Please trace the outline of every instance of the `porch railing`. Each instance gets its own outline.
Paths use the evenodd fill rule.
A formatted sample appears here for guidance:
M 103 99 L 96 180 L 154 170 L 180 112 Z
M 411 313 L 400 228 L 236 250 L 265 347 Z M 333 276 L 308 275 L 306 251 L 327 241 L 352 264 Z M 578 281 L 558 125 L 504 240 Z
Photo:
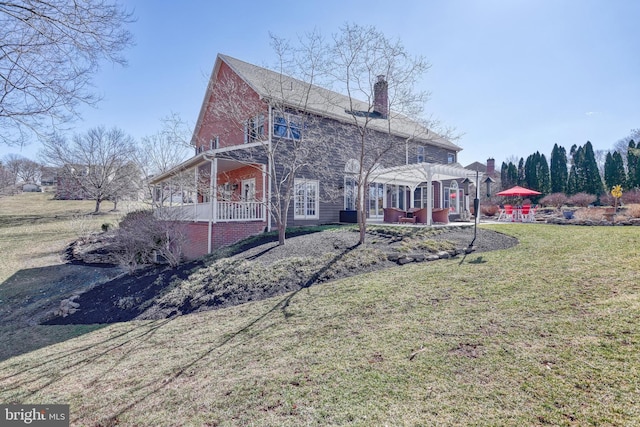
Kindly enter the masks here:
M 219 222 L 245 221 L 266 220 L 266 212 L 264 203 L 260 202 L 238 202 L 216 201 L 216 205 L 217 214 L 215 220 Z M 208 203 L 188 204 L 177 206 L 164 207 L 156 209 L 156 216 L 166 219 L 186 221 L 209 221 L 212 217 L 212 204 Z

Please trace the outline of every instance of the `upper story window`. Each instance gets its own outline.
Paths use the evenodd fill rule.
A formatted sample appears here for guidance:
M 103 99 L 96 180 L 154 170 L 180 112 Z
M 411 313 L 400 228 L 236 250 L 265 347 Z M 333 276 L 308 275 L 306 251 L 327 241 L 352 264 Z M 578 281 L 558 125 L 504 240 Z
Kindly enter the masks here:
M 425 147 L 423 146 L 418 146 L 417 149 L 416 162 L 419 163 L 425 162 Z
M 450 164 L 455 163 L 456 161 L 455 157 L 455 153 L 447 153 L 447 163 Z
M 274 116 L 274 124 L 273 135 L 278 137 L 297 140 L 301 139 L 302 122 L 302 118 L 297 115 L 289 113 L 283 113 L 277 112 Z
M 244 143 L 250 143 L 265 140 L 265 115 L 259 114 L 245 121 L 244 128 Z
M 215 136 L 211 138 L 207 144 L 203 144 L 196 147 L 196 154 L 202 153 L 202 152 L 214 149 L 218 149 L 219 147 L 219 137 Z

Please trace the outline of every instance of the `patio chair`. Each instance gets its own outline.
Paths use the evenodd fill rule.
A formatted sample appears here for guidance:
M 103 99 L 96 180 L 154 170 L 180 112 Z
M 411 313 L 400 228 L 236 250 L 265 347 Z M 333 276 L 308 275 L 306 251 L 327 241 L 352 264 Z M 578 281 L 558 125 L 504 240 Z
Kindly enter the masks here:
M 425 208 L 411 208 L 413 209 L 409 209 L 415 219 L 415 222 L 420 223 L 426 224 L 427 222 L 427 209 Z
M 530 205 L 523 205 L 522 208 L 521 214 L 522 222 L 534 222 L 535 220 L 535 208 Z
M 398 208 L 390 207 L 392 208 L 383 208 L 383 221 L 386 223 L 398 223 L 400 222 L 400 218 L 405 216 L 405 212 L 402 210 Z
M 438 209 L 432 209 L 432 222 L 437 223 L 449 224 L 449 208 L 442 208 Z
M 498 218 L 498 221 L 505 221 L 512 222 L 514 221 L 514 217 L 513 206 L 511 205 L 504 205 L 504 208 L 502 209 Z

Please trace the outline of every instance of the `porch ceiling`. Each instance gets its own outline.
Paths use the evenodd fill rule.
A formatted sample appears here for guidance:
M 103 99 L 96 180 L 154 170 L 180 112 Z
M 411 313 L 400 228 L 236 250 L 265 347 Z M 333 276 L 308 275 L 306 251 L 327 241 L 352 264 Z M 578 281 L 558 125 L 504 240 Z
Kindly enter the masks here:
M 374 171 L 372 181 L 387 184 L 404 185 L 416 188 L 421 182 L 438 181 L 462 178 L 471 178 L 476 176 L 476 171 L 466 169 L 458 165 L 449 165 L 423 162 L 425 163 L 419 163 L 381 169 Z
M 150 179 L 150 183 L 154 185 L 164 181 L 170 181 L 173 177 L 204 165 L 210 164 L 210 161 L 214 158 L 211 153 L 203 152 L 174 167 L 165 173 L 155 176 Z M 240 167 L 246 165 L 246 163 L 234 160 L 217 157 L 217 169 L 218 173 L 223 173 Z

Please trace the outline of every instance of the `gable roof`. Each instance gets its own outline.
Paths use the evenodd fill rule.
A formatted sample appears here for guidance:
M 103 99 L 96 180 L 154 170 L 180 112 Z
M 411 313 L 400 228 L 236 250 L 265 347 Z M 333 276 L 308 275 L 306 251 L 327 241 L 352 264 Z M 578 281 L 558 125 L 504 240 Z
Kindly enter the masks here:
M 213 83 L 222 62 L 226 64 L 253 90 L 263 99 L 281 104 L 289 107 L 347 123 L 353 123 L 354 115 L 347 111 L 372 111 L 371 105 L 310 83 L 261 67 L 240 60 L 223 54 L 218 54 L 205 97 L 196 128 L 196 133 L 200 125 Z M 391 120 L 379 119 L 368 119 L 367 127 L 382 132 L 390 132 L 394 135 L 404 138 L 408 138 L 457 152 L 463 149 L 417 122 L 392 111 L 388 114 Z M 363 117 L 355 120 L 367 120 Z
M 480 162 L 476 161 L 464 167 L 467 169 L 473 170 L 482 173 L 486 173 L 487 171 L 487 166 Z

